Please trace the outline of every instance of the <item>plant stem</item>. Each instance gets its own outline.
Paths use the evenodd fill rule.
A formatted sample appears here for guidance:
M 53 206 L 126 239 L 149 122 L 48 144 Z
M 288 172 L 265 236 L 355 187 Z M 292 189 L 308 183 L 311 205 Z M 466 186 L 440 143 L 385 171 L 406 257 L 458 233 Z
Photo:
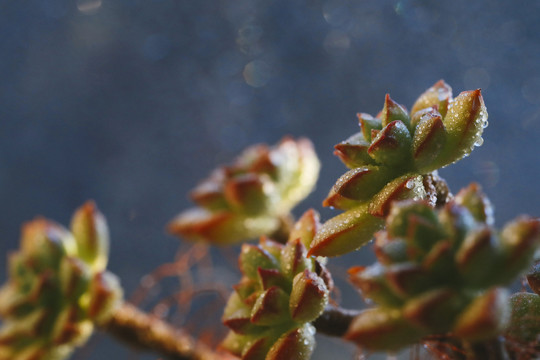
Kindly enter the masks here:
M 344 308 L 328 305 L 323 312 L 313 323 L 319 333 L 331 336 L 342 337 L 346 332 L 355 316 L 359 315 L 362 311 L 343 309 Z
M 135 348 L 142 350 L 153 351 L 170 360 L 213 360 L 218 359 L 221 357 L 205 345 L 197 341 L 181 330 L 175 328 L 161 319 L 143 312 L 134 306 L 128 303 L 123 303 L 115 312 L 109 321 L 101 325 L 101 329 L 105 331 Z

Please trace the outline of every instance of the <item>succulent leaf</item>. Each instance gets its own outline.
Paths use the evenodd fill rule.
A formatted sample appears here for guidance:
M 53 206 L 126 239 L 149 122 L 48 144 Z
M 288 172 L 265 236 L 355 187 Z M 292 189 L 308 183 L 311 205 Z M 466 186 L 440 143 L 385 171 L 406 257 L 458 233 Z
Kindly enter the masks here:
M 525 344 L 537 341 L 540 330 L 540 296 L 537 294 L 522 292 L 513 294 L 510 298 L 511 310 L 511 318 L 506 333 L 507 337 L 515 341 L 519 341 Z
M 354 250 L 362 246 L 371 240 L 374 232 L 382 228 L 384 220 L 374 216 L 369 213 L 368 205 L 365 204 L 347 211 L 337 216 L 330 219 L 322 225 L 321 229 L 316 234 L 311 245 L 308 255 L 323 256 L 336 256 L 344 254 Z
M 445 116 L 447 111 L 448 105 L 452 98 L 452 90 L 450 86 L 443 81 L 445 80 L 440 80 L 431 87 L 424 92 L 416 101 L 411 110 L 411 114 L 415 114 L 423 109 L 430 108 L 436 108 L 443 117 Z
M 295 329 L 282 336 L 277 340 L 269 351 L 266 357 L 266 360 L 278 360 L 282 359 L 295 360 L 308 360 L 313 352 L 315 345 L 315 340 L 314 338 L 315 330 L 313 326 L 308 323 L 303 326 Z
M 427 334 L 423 329 L 412 324 L 404 318 L 401 312 L 397 310 L 386 311 L 380 308 L 372 308 L 364 311 L 354 319 L 344 337 L 348 340 L 354 342 L 364 349 L 375 351 L 392 351 L 397 350 L 417 341 L 423 336 Z

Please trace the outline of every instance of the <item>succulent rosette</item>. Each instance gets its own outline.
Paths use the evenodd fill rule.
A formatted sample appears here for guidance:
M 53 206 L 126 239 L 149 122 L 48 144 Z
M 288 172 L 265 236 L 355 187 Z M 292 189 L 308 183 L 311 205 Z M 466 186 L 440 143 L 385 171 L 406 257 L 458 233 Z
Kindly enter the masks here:
M 320 164 L 310 141 L 304 138 L 297 140 L 287 137 L 275 146 L 257 145 L 246 149 L 233 164 L 219 168 L 191 192 L 191 197 L 198 207 L 187 210 L 176 217 L 168 226 L 169 232 L 192 241 L 202 241 L 214 244 L 229 244 L 270 234 L 279 229 L 293 207 L 310 193 L 314 187 L 318 176 Z
M 222 344 L 223 348 L 245 360 L 265 359 L 270 360 L 286 359 L 293 360 L 304 360 L 309 358 L 315 346 L 315 329 L 310 323 L 320 315 L 328 301 L 329 293 L 332 287 L 332 280 L 321 259 L 306 256 L 308 247 L 319 225 L 318 214 L 311 210 L 304 214 L 294 227 L 288 241 L 285 245 L 263 238 L 258 245 L 244 244 L 239 259 L 239 263 L 243 276 L 240 282 L 236 285 L 224 311 L 223 321 L 231 330 Z
M 365 298 L 375 303 L 375 307 L 366 310 L 354 319 L 345 337 L 369 350 L 395 350 L 419 341 L 424 336 L 438 334 L 449 334 L 470 342 L 476 342 L 492 338 L 504 332 L 510 321 L 511 307 L 508 292 L 503 288 L 531 266 L 534 253 L 540 244 L 540 220 L 521 216 L 509 224 L 498 235 L 492 228 L 492 211 L 488 201 L 477 185 L 473 184 L 459 192 L 457 196 L 440 210 L 434 210 L 427 202 L 410 200 L 394 203 L 386 222 L 386 230 L 376 233 L 375 250 L 378 262 L 368 267 L 357 267 L 350 270 L 351 280 Z
M 482 133 L 487 124 L 487 113 L 480 90 L 462 92 L 458 97 L 452 99 L 452 90 L 442 79 L 426 91 L 415 102 L 410 113 L 401 105 L 395 102 L 387 94 L 383 109 L 376 117 L 362 113 L 358 115 L 361 131 L 335 146 L 335 153 L 350 170 L 338 179 L 323 204 L 346 211 L 324 223 L 322 231 L 316 236 L 309 254 L 324 256 L 336 256 L 355 250 L 371 239 L 374 232 L 382 228 L 384 222 L 383 217 L 387 215 L 392 201 L 407 199 L 425 199 L 437 201 L 428 197 L 429 192 L 425 185 L 423 176 L 467 156 L 473 150 L 474 146 L 482 144 Z
M 105 270 L 108 257 L 108 229 L 104 218 L 90 201 L 76 211 L 72 220 L 70 231 L 51 221 L 39 218 L 23 225 L 20 251 L 10 254 L 8 264 L 9 280 L 0 290 L 0 314 L 3 324 L 0 330 L 0 360 L 49 360 L 62 359 L 71 353 L 74 347 L 85 342 L 92 332 L 94 325 L 107 321 L 122 297 L 122 292 L 116 277 Z

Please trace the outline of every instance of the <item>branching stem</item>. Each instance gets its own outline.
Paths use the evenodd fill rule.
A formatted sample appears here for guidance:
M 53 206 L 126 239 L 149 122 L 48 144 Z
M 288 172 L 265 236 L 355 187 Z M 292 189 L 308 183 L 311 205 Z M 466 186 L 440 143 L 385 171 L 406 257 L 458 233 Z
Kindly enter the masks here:
M 168 359 L 173 360 L 214 360 L 221 357 L 205 345 L 197 341 L 181 330 L 177 329 L 160 319 L 144 312 L 129 303 L 123 303 L 115 312 L 111 319 L 106 323 L 101 326 L 101 329 L 130 345 L 137 349 L 151 351 L 158 353 Z

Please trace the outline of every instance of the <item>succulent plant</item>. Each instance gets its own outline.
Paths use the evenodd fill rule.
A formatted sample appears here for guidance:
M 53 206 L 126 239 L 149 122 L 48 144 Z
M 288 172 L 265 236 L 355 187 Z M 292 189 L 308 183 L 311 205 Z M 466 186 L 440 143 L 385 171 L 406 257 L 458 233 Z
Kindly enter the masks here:
M 268 360 L 287 359 L 305 360 L 309 358 L 315 345 L 314 338 L 315 329 L 310 323 L 320 315 L 328 301 L 329 292 L 332 287 L 332 280 L 321 259 L 306 256 L 307 252 L 306 248 L 312 240 L 319 225 L 318 214 L 311 210 L 304 214 L 294 227 L 288 241 L 285 245 L 263 238 L 258 245 L 244 244 L 239 259 L 239 263 L 243 276 L 240 283 L 236 285 L 224 311 L 223 321 L 231 330 L 221 346 L 227 350 L 245 360 L 264 359 Z
M 271 234 L 281 226 L 281 221 L 288 216 L 291 209 L 311 192 L 318 177 L 320 165 L 310 140 L 304 139 L 296 140 L 286 137 L 277 145 L 270 148 L 265 145 L 259 145 L 248 148 L 240 155 L 232 165 L 224 166 L 216 170 L 205 180 L 191 192 L 191 198 L 198 204 L 197 208 L 190 209 L 178 215 L 168 226 L 170 232 L 189 240 L 206 242 L 219 245 L 228 244 Z
M 409 114 L 403 106 L 395 102 L 387 94 L 383 109 L 376 117 L 362 113 L 358 115 L 361 131 L 335 146 L 335 153 L 350 170 L 338 179 L 323 204 L 346 211 L 327 221 L 314 239 L 310 254 L 324 256 L 333 256 L 340 255 L 359 248 L 372 238 L 372 234 L 384 225 L 383 217 L 387 215 L 392 201 L 406 199 L 425 199 L 429 193 L 424 185 L 423 176 L 467 156 L 475 146 L 481 145 L 483 141 L 481 137 L 483 130 L 487 125 L 487 113 L 480 90 L 463 92 L 453 100 L 451 87 L 441 80 L 432 86 L 417 99 Z M 427 198 L 433 203 L 437 199 Z
M 510 313 L 509 295 L 502 286 L 507 285 L 531 265 L 534 253 L 540 244 L 540 220 L 522 216 L 509 223 L 498 236 L 491 226 L 493 222 L 492 212 L 489 202 L 477 185 L 473 184 L 459 192 L 453 200 L 439 210 L 433 209 L 427 202 L 410 200 L 394 203 L 386 220 L 386 230 L 376 233 L 375 250 L 378 262 L 368 267 L 357 267 L 350 270 L 351 280 L 364 297 L 376 303 L 376 307 L 364 311 L 353 321 L 345 337 L 366 349 L 377 350 L 395 350 L 418 341 L 425 335 L 450 333 L 456 337 L 471 342 L 481 341 L 499 335 L 509 323 Z
M 0 331 L 0 360 L 51 360 L 62 359 L 69 355 L 75 346 L 82 344 L 92 332 L 94 324 L 100 324 L 106 321 L 120 301 L 122 292 L 115 276 L 105 270 L 108 257 L 108 230 L 104 217 L 90 201 L 75 212 L 71 225 L 71 232 L 56 223 L 42 218 L 38 218 L 24 225 L 22 229 L 20 251 L 10 254 L 8 269 L 10 279 L 0 290 L 0 315 L 3 319 L 3 325 Z

